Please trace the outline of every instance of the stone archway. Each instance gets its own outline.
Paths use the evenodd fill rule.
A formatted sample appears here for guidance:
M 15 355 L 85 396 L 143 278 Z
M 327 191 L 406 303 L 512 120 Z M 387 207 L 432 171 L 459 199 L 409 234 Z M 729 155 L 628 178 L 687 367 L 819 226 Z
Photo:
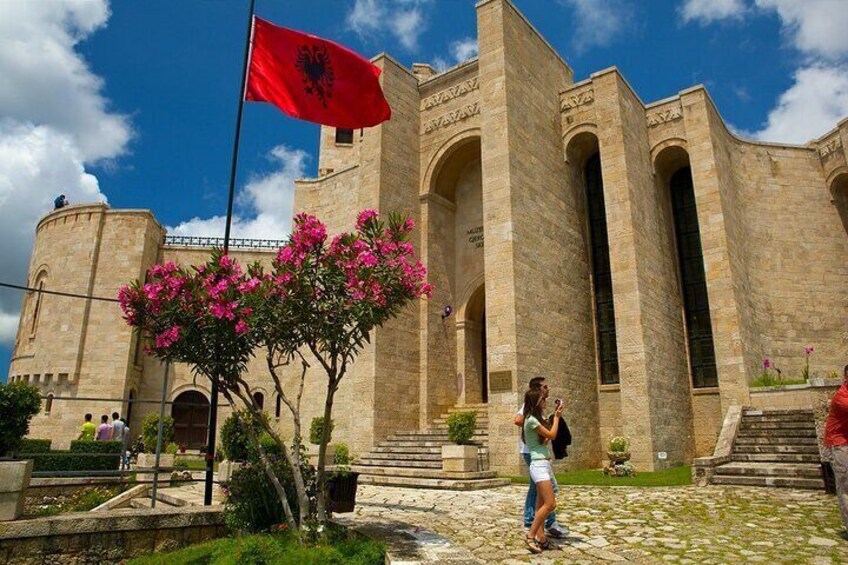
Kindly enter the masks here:
M 210 404 L 205 395 L 201 391 L 191 390 L 180 394 L 174 399 L 171 411 L 174 422 L 174 441 L 179 445 L 184 446 L 189 449 L 199 449 L 206 445 L 208 434 L 208 427 Z
M 462 390 L 459 400 L 460 404 L 488 403 L 488 384 L 486 342 L 485 297 L 485 285 L 480 283 L 461 310 L 456 324 L 457 330 L 457 356 L 463 383 Z

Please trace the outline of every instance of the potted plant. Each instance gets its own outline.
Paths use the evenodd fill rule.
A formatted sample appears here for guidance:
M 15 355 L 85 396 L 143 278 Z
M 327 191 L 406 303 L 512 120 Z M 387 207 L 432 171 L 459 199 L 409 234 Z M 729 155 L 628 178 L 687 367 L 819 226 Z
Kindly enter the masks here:
M 15 520 L 23 513 L 25 493 L 29 485 L 33 466 L 33 460 L 3 460 L 17 451 L 23 438 L 28 433 L 30 419 L 41 410 L 41 398 L 37 388 L 18 382 L 5 385 L 0 382 L 0 414 L 3 414 L 3 424 L 0 428 L 0 521 Z
M 354 511 L 359 472 L 350 471 L 351 456 L 347 444 L 340 443 L 335 446 L 333 454 L 334 464 L 329 476 L 327 497 L 330 503 L 330 511 L 336 513 L 345 513 Z
M 629 440 L 625 437 L 621 436 L 617 436 L 610 439 L 607 455 L 609 460 L 609 466 L 604 468 L 604 474 L 615 476 L 635 476 L 635 468 L 628 462 L 631 457 L 629 450 Z
M 459 412 L 450 415 L 447 420 L 448 430 L 448 436 L 453 445 L 442 445 L 442 464 L 443 471 L 453 473 L 463 473 L 476 472 L 478 468 L 478 446 L 471 442 L 476 424 L 477 411 Z
M 159 416 L 155 413 L 150 413 L 142 420 L 142 433 L 144 449 L 144 453 L 139 453 L 136 465 L 140 468 L 152 468 L 156 465 L 155 453 L 157 444 L 159 423 Z M 179 450 L 179 446 L 173 442 L 174 430 L 174 419 L 166 414 L 163 419 L 162 440 L 162 447 L 159 462 L 159 467 L 169 469 L 174 466 L 175 455 Z
M 259 427 L 255 425 L 253 430 L 250 429 L 250 413 L 243 411 L 235 411 L 226 420 L 221 428 L 221 445 L 220 452 L 224 459 L 219 463 L 218 472 L 218 480 L 222 483 L 229 482 L 234 472 L 241 468 L 250 457 L 250 440 L 251 434 L 258 435 Z

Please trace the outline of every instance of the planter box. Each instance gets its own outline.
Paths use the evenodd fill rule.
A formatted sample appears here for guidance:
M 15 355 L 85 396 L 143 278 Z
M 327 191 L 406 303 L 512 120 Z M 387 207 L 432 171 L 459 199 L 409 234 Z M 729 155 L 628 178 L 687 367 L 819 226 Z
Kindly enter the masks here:
M 231 479 L 234 472 L 242 468 L 246 464 L 242 462 L 225 460 L 219 463 L 218 472 L 218 482 L 229 482 Z
M 347 472 L 342 475 L 329 477 L 327 490 L 329 502 L 330 511 L 334 513 L 342 513 L 353 512 L 355 505 L 356 492 L 358 483 L 358 477 L 359 473 L 353 472 Z
M 0 521 L 7 521 L 14 520 L 20 517 L 23 511 L 26 491 L 29 485 L 33 466 L 33 460 L 25 460 L 23 461 L 0 461 Z
M 472 445 L 444 445 L 442 448 L 442 467 L 445 472 L 461 473 L 476 472 L 478 469 L 478 446 Z
M 155 453 L 140 453 L 137 457 L 137 468 L 151 469 L 155 466 L 156 458 Z M 173 469 L 175 460 L 175 455 L 162 453 L 161 452 L 159 465 L 160 467 L 160 471 Z

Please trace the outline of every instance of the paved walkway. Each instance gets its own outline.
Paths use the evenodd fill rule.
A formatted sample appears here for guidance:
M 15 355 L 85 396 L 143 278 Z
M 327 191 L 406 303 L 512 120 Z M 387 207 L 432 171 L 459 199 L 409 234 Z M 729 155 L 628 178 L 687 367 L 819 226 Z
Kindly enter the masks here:
M 572 535 L 556 550 L 532 557 L 523 544 L 520 518 L 526 486 L 512 486 L 486 491 L 462 492 L 423 490 L 360 485 L 355 513 L 343 515 L 346 522 L 362 527 L 397 532 L 401 547 L 413 539 L 438 561 L 455 565 L 462 563 L 540 564 L 557 563 L 593 564 L 610 562 L 699 564 L 782 563 L 818 565 L 848 563 L 848 542 L 840 537 L 841 526 L 834 497 L 817 492 L 746 487 L 680 487 L 658 488 L 612 487 L 562 487 L 559 502 L 560 523 L 570 528 Z

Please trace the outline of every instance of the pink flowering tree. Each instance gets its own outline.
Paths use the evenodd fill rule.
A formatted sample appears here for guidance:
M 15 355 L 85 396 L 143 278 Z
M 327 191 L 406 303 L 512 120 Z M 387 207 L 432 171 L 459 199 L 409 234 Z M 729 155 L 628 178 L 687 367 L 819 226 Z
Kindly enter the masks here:
M 273 259 L 271 272 L 265 274 L 257 264 L 244 271 L 234 261 L 216 251 L 207 265 L 187 270 L 172 265 L 156 266 L 149 271 L 147 284 L 135 283 L 121 290 L 120 299 L 126 322 L 144 331 L 149 343 L 148 352 L 161 359 L 190 363 L 196 372 L 218 382 L 221 392 L 233 403 L 238 398 L 246 409 L 258 416 L 261 412 L 244 377 L 247 362 L 258 346 L 264 349 L 269 373 L 279 396 L 290 412 L 295 429 L 291 451 L 267 419 L 256 418 L 278 445 L 291 466 L 298 495 L 299 515 L 295 521 L 282 489 L 266 462 L 266 471 L 277 489 L 290 526 L 303 525 L 311 511 L 301 472 L 301 429 L 300 404 L 310 359 L 326 374 L 325 421 L 330 421 L 339 384 L 369 340 L 370 332 L 398 315 L 411 301 L 431 293 L 423 265 L 416 258 L 408 237 L 414 226 L 411 219 L 392 214 L 382 221 L 376 212 L 367 210 L 358 214 L 355 231 L 341 234 L 328 241 L 327 229 L 317 218 L 303 214 L 296 216 L 290 238 Z M 326 451 L 330 428 L 326 425 L 319 446 L 316 517 L 320 524 L 327 520 L 326 489 Z M 295 390 L 286 390 L 279 369 L 295 360 L 301 360 L 300 380 Z

